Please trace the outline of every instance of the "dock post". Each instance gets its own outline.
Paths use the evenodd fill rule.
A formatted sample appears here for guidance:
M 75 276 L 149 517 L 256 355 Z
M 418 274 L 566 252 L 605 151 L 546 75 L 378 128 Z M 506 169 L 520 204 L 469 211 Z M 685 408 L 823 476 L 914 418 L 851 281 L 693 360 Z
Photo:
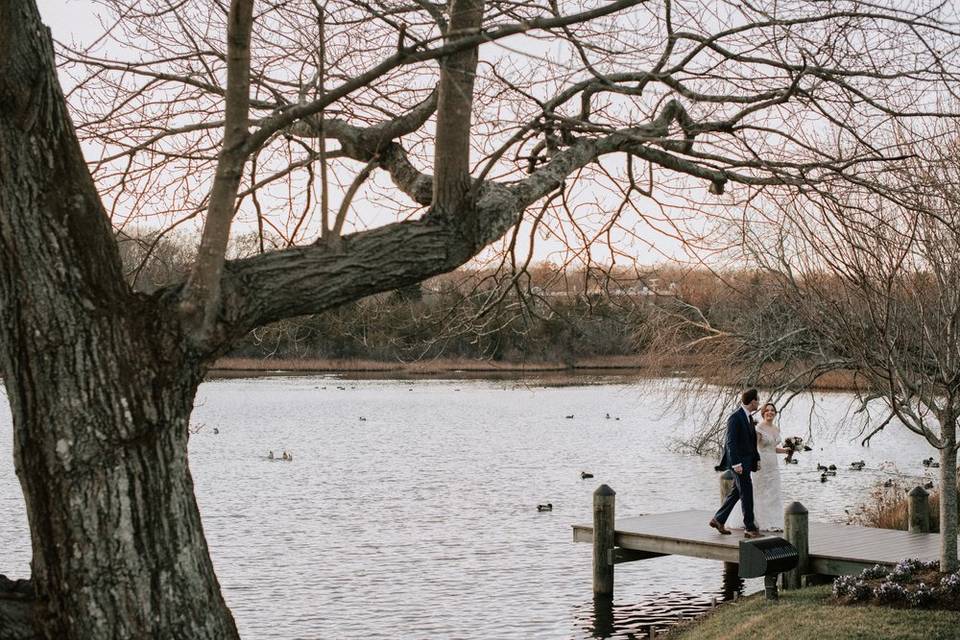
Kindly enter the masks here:
M 734 472 L 727 468 L 720 476 L 720 495 L 721 503 L 732 490 L 734 483 Z
M 615 518 L 615 491 L 606 484 L 602 484 L 595 491 L 593 495 L 593 588 L 594 596 L 612 597 L 614 588 L 614 566 L 612 556 L 614 548 Z
M 720 498 L 721 504 L 733 488 L 734 484 L 734 473 L 731 469 L 727 469 L 719 475 Z M 724 562 L 724 577 L 733 575 L 733 579 L 736 584 L 738 590 L 740 587 L 738 572 L 738 563 Z
M 798 551 L 798 564 L 796 568 L 783 574 L 783 589 L 800 589 L 803 574 L 809 573 L 809 526 L 808 511 L 800 502 L 793 502 L 785 508 L 785 529 L 784 536 Z
M 918 485 L 908 493 L 909 532 L 914 533 L 930 533 L 928 492 L 922 487 Z

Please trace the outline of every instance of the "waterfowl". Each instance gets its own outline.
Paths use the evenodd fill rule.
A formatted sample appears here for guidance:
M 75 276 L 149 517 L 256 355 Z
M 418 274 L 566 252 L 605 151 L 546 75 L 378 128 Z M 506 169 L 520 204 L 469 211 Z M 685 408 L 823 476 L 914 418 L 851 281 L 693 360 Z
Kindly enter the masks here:
M 824 472 L 823 471 L 823 475 L 832 477 L 836 476 L 836 471 L 834 470 L 828 470 Z
M 368 420 L 364 417 L 362 416 L 358 419 L 361 421 L 365 421 Z
M 606 413 L 606 419 L 611 419 L 611 415 L 608 413 Z
M 574 417 L 574 415 L 572 414 L 564 416 L 567 419 L 573 419 Z
M 214 434 L 219 434 L 219 430 L 218 428 L 214 428 L 213 431 Z
M 586 479 L 593 478 L 594 474 L 591 473 L 586 471 L 582 471 L 580 475 L 582 479 Z
M 936 464 L 939 466 L 939 464 L 935 463 L 933 457 L 929 457 L 931 458 L 923 459 L 922 463 L 924 467 L 930 467 Z
M 820 479 L 821 483 L 823 483 L 827 482 L 827 475 L 828 474 L 825 473 L 821 474 Z
M 828 466 L 828 470 L 832 471 L 836 471 L 837 468 L 835 464 L 831 464 Z
M 817 465 L 817 470 L 820 471 L 827 471 L 828 469 L 827 467 L 822 465 L 819 462 Z
M 882 485 L 886 488 L 891 488 L 894 484 L 892 479 L 887 479 Z
M 940 468 L 940 466 L 941 466 L 939 462 L 933 462 L 930 464 L 930 468 Z
M 551 511 L 552 511 L 552 503 L 547 503 L 545 504 L 538 504 L 537 507 L 538 512 Z
M 934 485 L 935 484 L 931 481 L 928 482 L 923 485 L 924 490 L 925 489 L 932 489 Z
M 860 471 L 864 469 L 865 463 L 863 460 L 859 460 L 861 461 L 857 461 L 850 463 L 850 466 L 851 470 L 855 470 Z
M 270 450 L 267 457 L 271 460 L 275 459 L 274 454 L 272 450 Z
M 282 456 L 282 460 L 286 461 L 290 459 L 289 458 L 287 451 L 283 451 Z

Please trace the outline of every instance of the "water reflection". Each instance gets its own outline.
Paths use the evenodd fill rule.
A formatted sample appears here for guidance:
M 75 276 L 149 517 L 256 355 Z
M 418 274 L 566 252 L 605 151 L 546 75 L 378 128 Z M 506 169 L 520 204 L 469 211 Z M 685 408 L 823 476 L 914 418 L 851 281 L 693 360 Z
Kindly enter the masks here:
M 743 594 L 745 584 L 738 574 L 738 565 L 734 563 L 723 563 L 720 586 L 718 591 L 699 594 L 681 591 L 666 591 L 639 602 L 625 603 L 615 603 L 609 598 L 597 597 L 590 603 L 584 603 L 575 614 L 577 627 L 584 630 L 590 638 L 603 639 L 628 639 L 650 638 L 652 629 L 659 632 L 680 622 L 696 618 L 710 611 L 716 602 L 733 600 Z

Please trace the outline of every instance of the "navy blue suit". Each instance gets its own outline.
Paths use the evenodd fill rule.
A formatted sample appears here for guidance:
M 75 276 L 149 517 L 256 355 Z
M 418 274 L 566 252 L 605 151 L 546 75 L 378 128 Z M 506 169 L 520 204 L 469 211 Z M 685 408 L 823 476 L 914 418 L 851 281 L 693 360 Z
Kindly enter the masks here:
M 737 464 L 742 465 L 742 472 L 738 474 L 734 472 L 734 488 L 725 498 L 714 518 L 720 523 L 724 524 L 738 501 L 741 502 L 745 530 L 756 530 L 753 506 L 753 492 L 751 472 L 758 470 L 760 456 L 757 447 L 757 437 L 754 425 L 744 409 L 740 408 L 728 418 L 724 451 L 719 467 L 723 469 L 732 468 Z

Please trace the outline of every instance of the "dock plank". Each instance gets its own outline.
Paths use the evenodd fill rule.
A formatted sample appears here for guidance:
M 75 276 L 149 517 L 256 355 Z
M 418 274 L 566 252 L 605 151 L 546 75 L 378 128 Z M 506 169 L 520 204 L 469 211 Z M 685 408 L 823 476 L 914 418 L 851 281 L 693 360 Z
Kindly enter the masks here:
M 918 558 L 925 561 L 936 560 L 939 556 L 939 536 L 935 534 L 922 534 L 830 523 L 810 522 L 810 560 L 814 570 L 825 573 L 851 573 L 874 564 L 893 564 L 905 558 Z M 624 549 L 658 554 L 681 555 L 733 562 L 739 560 L 739 542 L 743 539 L 741 530 L 734 530 L 733 535 L 721 535 L 707 525 L 713 513 L 699 509 L 658 514 L 648 514 L 618 519 L 615 524 L 615 544 Z M 578 542 L 592 542 L 592 524 L 575 524 L 573 528 L 574 540 Z

